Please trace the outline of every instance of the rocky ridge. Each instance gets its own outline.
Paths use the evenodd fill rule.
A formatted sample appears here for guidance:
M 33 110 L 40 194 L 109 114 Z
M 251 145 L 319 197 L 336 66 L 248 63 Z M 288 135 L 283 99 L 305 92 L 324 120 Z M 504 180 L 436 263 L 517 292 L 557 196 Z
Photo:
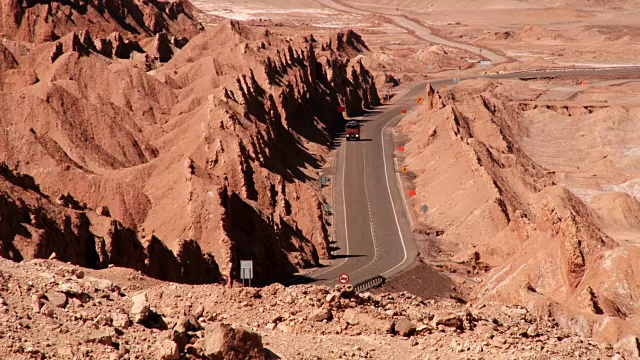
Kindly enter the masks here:
M 379 103 L 373 76 L 352 54 L 367 49 L 357 34 L 350 32 L 338 35 L 344 40 L 305 38 L 288 39 L 229 20 L 173 49 L 170 61 L 149 73 L 118 59 L 120 37 L 110 37 L 110 44 L 86 31 L 73 31 L 58 41 L 13 48 L 17 67 L 8 55 L 5 88 L 0 93 L 0 109 L 3 114 L 0 152 L 11 173 L 29 173 L 41 191 L 13 185 L 4 193 L 8 203 L 25 203 L 6 214 L 17 219 L 3 237 L 15 260 L 49 256 L 55 251 L 58 259 L 93 268 L 103 268 L 110 264 L 133 268 L 164 280 L 194 283 L 236 280 L 238 259 L 255 258 L 257 270 L 259 285 L 284 279 L 302 268 L 317 265 L 320 257 L 327 257 L 327 226 L 323 217 L 321 193 L 313 181 L 344 121 L 337 108 L 344 105 L 351 116 Z M 55 212 L 52 222 L 34 222 L 31 214 Z M 156 36 L 160 58 L 167 47 L 167 37 Z M 46 241 L 49 231 L 68 233 L 59 241 Z
M 434 228 L 442 232 L 439 241 L 450 245 L 453 259 L 470 266 L 465 274 L 481 277 L 483 281 L 472 289 L 472 303 L 484 303 L 493 301 L 522 305 L 537 314 L 552 314 L 564 327 L 584 336 L 615 342 L 626 334 L 639 334 L 640 330 L 634 320 L 638 314 L 637 302 L 630 300 L 637 297 L 636 261 L 631 260 L 638 254 L 637 247 L 619 245 L 602 230 L 600 217 L 578 197 L 564 187 L 557 184 L 555 174 L 545 169 L 529 157 L 519 142 L 528 133 L 520 115 L 521 102 L 505 98 L 499 90 L 501 85 L 478 79 L 450 91 L 436 92 L 428 85 L 425 101 L 415 115 L 409 116 L 400 124 L 401 131 L 412 136 L 406 147 L 408 153 L 406 163 L 414 174 L 419 200 L 412 204 L 428 203 L 431 209 L 442 207 L 450 210 L 419 215 L 420 226 Z M 469 179 L 468 183 L 450 180 L 454 177 Z M 484 234 L 480 238 L 469 234 Z M 438 162 L 428 161 L 437 157 Z

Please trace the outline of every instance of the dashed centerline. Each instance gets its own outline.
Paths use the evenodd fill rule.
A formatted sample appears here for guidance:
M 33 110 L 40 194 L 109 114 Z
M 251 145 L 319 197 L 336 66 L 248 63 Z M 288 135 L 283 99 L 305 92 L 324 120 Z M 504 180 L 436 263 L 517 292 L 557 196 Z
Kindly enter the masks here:
M 366 170 L 367 168 L 366 163 L 366 152 L 363 147 L 363 158 L 364 172 L 363 170 L 364 188 L 365 194 L 368 210 L 369 219 L 370 223 L 370 229 L 372 237 L 373 244 L 374 250 L 374 257 L 371 262 L 366 265 L 358 270 L 360 270 L 369 265 L 378 259 L 377 244 L 374 227 L 374 224 L 372 216 L 370 200 L 368 194 L 367 183 Z

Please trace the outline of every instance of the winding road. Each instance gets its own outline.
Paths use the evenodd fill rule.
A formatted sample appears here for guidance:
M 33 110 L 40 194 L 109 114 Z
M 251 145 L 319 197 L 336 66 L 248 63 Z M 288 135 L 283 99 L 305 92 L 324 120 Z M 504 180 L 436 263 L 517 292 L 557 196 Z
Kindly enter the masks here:
M 333 217 L 338 251 L 334 254 L 335 258 L 330 265 L 305 274 L 305 280 L 327 285 L 336 284 L 341 273 L 349 274 L 351 285 L 379 275 L 388 278 L 404 270 L 414 262 L 418 255 L 409 218 L 406 211 L 405 199 L 397 180 L 391 129 L 402 118 L 401 109 L 410 111 L 417 106 L 416 98 L 424 94 L 426 81 L 408 86 L 388 104 L 357 120 L 363 123 L 361 141 L 344 142 L 338 150 L 333 181 L 334 191 L 333 206 L 334 212 Z M 460 77 L 461 81 L 478 78 L 499 79 L 528 79 L 583 75 L 640 73 L 640 67 L 601 68 L 537 70 L 509 73 Z M 491 51 L 466 44 L 457 43 L 433 35 L 428 27 L 406 17 L 394 14 L 378 14 L 386 17 L 400 27 L 427 41 L 465 50 L 491 60 L 494 65 L 508 60 L 504 57 Z M 374 14 L 368 11 L 348 6 L 333 0 L 314 0 L 323 5 L 338 11 L 364 15 Z M 455 86 L 453 79 L 432 80 L 431 85 L 436 89 L 446 86 Z
M 397 95 L 392 103 L 378 108 L 368 115 L 357 119 L 363 123 L 361 141 L 344 141 L 337 151 L 336 171 L 333 179 L 334 193 L 333 206 L 337 245 L 336 257 L 330 265 L 305 274 L 307 281 L 313 281 L 319 284 L 332 285 L 338 283 L 339 274 L 345 273 L 349 275 L 351 285 L 379 275 L 388 278 L 409 267 L 416 259 L 418 254 L 404 200 L 396 177 L 397 170 L 394 164 L 394 150 L 391 129 L 402 118 L 401 109 L 410 111 L 417 106 L 416 98 L 424 94 L 426 82 L 416 84 L 407 85 L 403 93 Z M 484 78 L 495 79 L 526 79 L 583 75 L 640 74 L 640 68 L 603 68 L 554 70 L 471 76 L 462 79 Z M 453 79 L 444 79 L 431 82 L 435 89 L 455 86 Z
M 317 2 L 329 8 L 342 12 L 360 15 L 370 15 L 374 14 L 384 16 L 399 27 L 404 29 L 413 34 L 417 37 L 429 42 L 443 45 L 464 50 L 490 60 L 494 65 L 505 62 L 508 59 L 487 49 L 480 48 L 472 45 L 451 41 L 432 34 L 431 30 L 419 22 L 413 20 L 401 15 L 396 14 L 376 13 L 349 6 L 333 0 L 314 0 Z

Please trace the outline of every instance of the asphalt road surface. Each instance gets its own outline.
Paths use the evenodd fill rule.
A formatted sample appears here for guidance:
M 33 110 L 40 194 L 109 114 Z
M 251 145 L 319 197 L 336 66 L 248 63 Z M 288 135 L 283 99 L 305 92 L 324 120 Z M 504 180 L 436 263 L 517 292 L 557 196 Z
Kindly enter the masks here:
M 415 260 L 417 251 L 404 207 L 403 199 L 396 180 L 391 129 L 401 118 L 401 110 L 415 106 L 417 96 L 424 93 L 425 84 L 421 83 L 410 88 L 391 105 L 378 108 L 373 113 L 358 119 L 363 123 L 360 141 L 347 141 L 339 148 L 333 185 L 335 190 L 333 222 L 336 230 L 337 245 L 340 249 L 335 252 L 337 258 L 331 267 L 317 270 L 309 275 L 321 283 L 336 283 L 340 273 L 347 273 L 350 278 L 350 283 L 354 284 L 376 275 L 390 276 L 400 271 Z
M 406 87 L 404 93 L 398 94 L 390 105 L 379 107 L 374 112 L 357 119 L 362 122 L 361 141 L 345 141 L 338 150 L 334 180 L 333 221 L 336 231 L 337 248 L 336 256 L 331 265 L 304 275 L 317 283 L 329 285 L 337 284 L 341 273 L 349 274 L 351 285 L 381 274 L 387 278 L 404 270 L 416 260 L 417 252 L 402 193 L 397 182 L 391 129 L 402 117 L 401 109 L 410 111 L 417 106 L 416 98 L 424 94 L 426 82 Z M 553 76 L 636 73 L 640 73 L 640 68 L 596 69 L 572 71 L 527 72 L 467 77 L 472 78 L 480 77 L 497 79 L 516 78 L 540 78 Z M 432 86 L 437 89 L 444 85 L 453 86 L 453 79 L 432 81 Z

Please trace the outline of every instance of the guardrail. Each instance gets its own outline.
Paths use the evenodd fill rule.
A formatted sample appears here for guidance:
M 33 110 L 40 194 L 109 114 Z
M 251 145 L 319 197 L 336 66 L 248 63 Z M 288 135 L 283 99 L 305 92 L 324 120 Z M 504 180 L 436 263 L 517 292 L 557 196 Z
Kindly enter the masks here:
M 357 292 L 362 292 L 369 289 L 382 285 L 385 281 L 386 279 L 382 276 L 378 275 L 358 283 L 353 286 L 353 289 Z

